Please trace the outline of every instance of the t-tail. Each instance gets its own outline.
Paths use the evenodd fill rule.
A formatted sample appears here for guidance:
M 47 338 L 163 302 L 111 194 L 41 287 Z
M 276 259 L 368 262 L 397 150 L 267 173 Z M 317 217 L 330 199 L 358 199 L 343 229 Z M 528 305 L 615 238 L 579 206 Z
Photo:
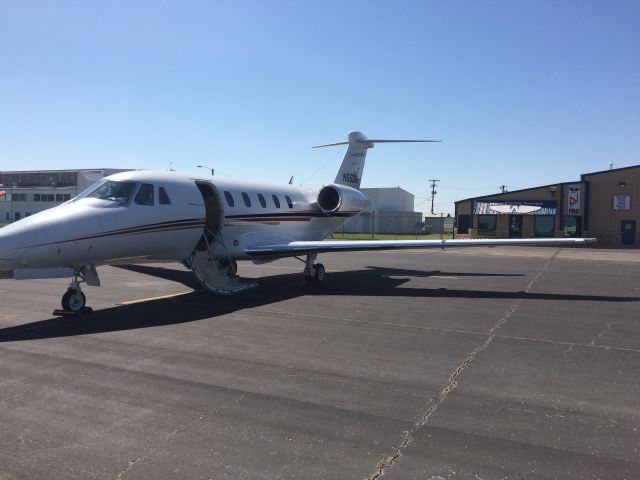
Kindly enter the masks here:
M 317 148 L 342 145 L 348 145 L 348 147 L 339 170 L 335 179 L 334 184 L 344 185 L 358 190 L 360 187 L 367 149 L 373 148 L 375 143 L 417 143 L 440 142 L 440 140 L 390 140 L 370 139 L 360 132 L 356 131 L 348 132 L 348 140 L 346 141 L 312 147 Z

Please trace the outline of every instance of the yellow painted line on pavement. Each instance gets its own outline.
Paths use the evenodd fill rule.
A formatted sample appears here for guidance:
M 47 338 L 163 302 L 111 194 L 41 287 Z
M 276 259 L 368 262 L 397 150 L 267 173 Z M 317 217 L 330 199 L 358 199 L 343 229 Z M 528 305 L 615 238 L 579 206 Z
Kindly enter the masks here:
M 187 295 L 195 291 L 192 290 L 173 294 L 169 294 L 160 296 L 152 297 L 141 299 L 120 302 L 120 305 L 128 305 L 146 302 L 151 301 L 164 299 Z

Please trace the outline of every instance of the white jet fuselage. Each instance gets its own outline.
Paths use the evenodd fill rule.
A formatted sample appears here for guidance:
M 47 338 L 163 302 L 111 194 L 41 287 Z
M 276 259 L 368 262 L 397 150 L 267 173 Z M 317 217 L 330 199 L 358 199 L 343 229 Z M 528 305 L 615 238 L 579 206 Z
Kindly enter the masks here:
M 191 177 L 174 172 L 131 171 L 109 176 L 69 202 L 33 215 L 0 229 L 0 271 L 37 268 L 79 268 L 83 266 L 158 261 L 179 261 L 187 259 L 202 237 L 207 222 L 225 248 L 217 250 L 234 260 L 249 258 L 244 249 L 250 246 L 299 240 L 321 240 L 359 211 L 338 212 L 327 215 L 317 205 L 317 192 L 289 185 L 272 185 L 233 180 L 220 177 Z M 136 182 L 126 202 L 91 197 L 91 193 L 107 181 Z M 152 201 L 145 204 L 135 201 L 144 184 L 153 186 Z M 215 207 L 208 206 L 198 185 L 210 186 L 215 195 Z M 206 208 L 216 209 L 212 225 Z M 164 196 L 159 193 L 160 187 L 164 190 Z

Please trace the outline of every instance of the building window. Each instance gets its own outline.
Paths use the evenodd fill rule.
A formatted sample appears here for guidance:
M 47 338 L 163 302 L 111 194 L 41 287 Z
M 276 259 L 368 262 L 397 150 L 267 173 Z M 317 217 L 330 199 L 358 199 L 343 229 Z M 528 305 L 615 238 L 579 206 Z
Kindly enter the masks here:
M 287 203 L 289 208 L 293 208 L 293 203 L 290 197 L 286 195 L 285 194 L 285 199 Z
M 257 195 L 260 203 L 263 208 L 266 208 L 266 201 L 264 197 L 261 193 L 258 193 Z
M 248 194 L 244 192 L 242 192 L 242 197 L 246 207 L 249 208 L 251 207 L 251 203 L 250 198 Z
M 149 206 L 154 206 L 154 187 L 152 184 L 144 183 L 140 185 L 140 187 L 136 195 L 134 200 L 136 204 L 140 205 Z
M 553 237 L 554 235 L 555 217 L 551 215 L 535 215 L 534 218 L 534 236 L 539 237 Z
M 478 231 L 479 235 L 495 235 L 496 233 L 497 219 L 497 215 L 478 215 Z
M 563 237 L 580 237 L 582 233 L 581 230 L 581 217 L 577 216 L 565 216 L 564 219 Z
M 12 201 L 27 201 L 27 194 L 25 193 L 13 193 L 12 196 Z
M 235 204 L 232 194 L 228 191 L 224 191 L 224 195 L 227 203 L 229 207 L 234 207 L 234 202 Z
M 35 202 L 39 202 L 41 201 L 40 196 L 40 194 L 34 194 L 33 197 L 33 201 Z
M 7 222 L 10 221 L 10 213 L 8 212 L 6 212 L 6 220 Z
M 272 198 L 275 206 L 277 207 L 275 208 L 280 208 L 280 202 L 278 198 L 275 194 L 272 194 Z
M 70 194 L 55 194 L 55 201 L 58 202 L 64 202 L 70 200 L 71 196 Z
M 164 188 L 165 187 L 159 187 L 159 204 L 168 205 L 172 204 L 171 203 L 170 199 Z
M 469 215 L 459 215 L 458 218 L 457 228 L 459 234 L 468 234 L 468 231 L 470 226 L 471 216 Z

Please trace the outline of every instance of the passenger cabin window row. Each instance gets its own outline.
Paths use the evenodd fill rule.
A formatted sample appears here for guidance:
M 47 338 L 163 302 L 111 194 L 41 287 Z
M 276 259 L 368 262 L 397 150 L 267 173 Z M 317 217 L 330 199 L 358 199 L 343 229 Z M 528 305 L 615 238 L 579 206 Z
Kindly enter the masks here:
M 224 195 L 228 206 L 234 208 L 235 202 L 233 195 L 230 191 L 224 191 Z M 247 208 L 251 208 L 251 199 L 248 193 L 242 191 L 241 194 L 244 204 Z M 267 201 L 262 193 L 257 193 L 257 198 L 262 208 L 267 208 Z M 272 194 L 271 197 L 275 208 L 281 208 L 281 203 L 279 198 L 276 194 Z M 289 195 L 284 195 L 285 200 L 289 208 L 292 209 L 293 207 L 293 202 Z

